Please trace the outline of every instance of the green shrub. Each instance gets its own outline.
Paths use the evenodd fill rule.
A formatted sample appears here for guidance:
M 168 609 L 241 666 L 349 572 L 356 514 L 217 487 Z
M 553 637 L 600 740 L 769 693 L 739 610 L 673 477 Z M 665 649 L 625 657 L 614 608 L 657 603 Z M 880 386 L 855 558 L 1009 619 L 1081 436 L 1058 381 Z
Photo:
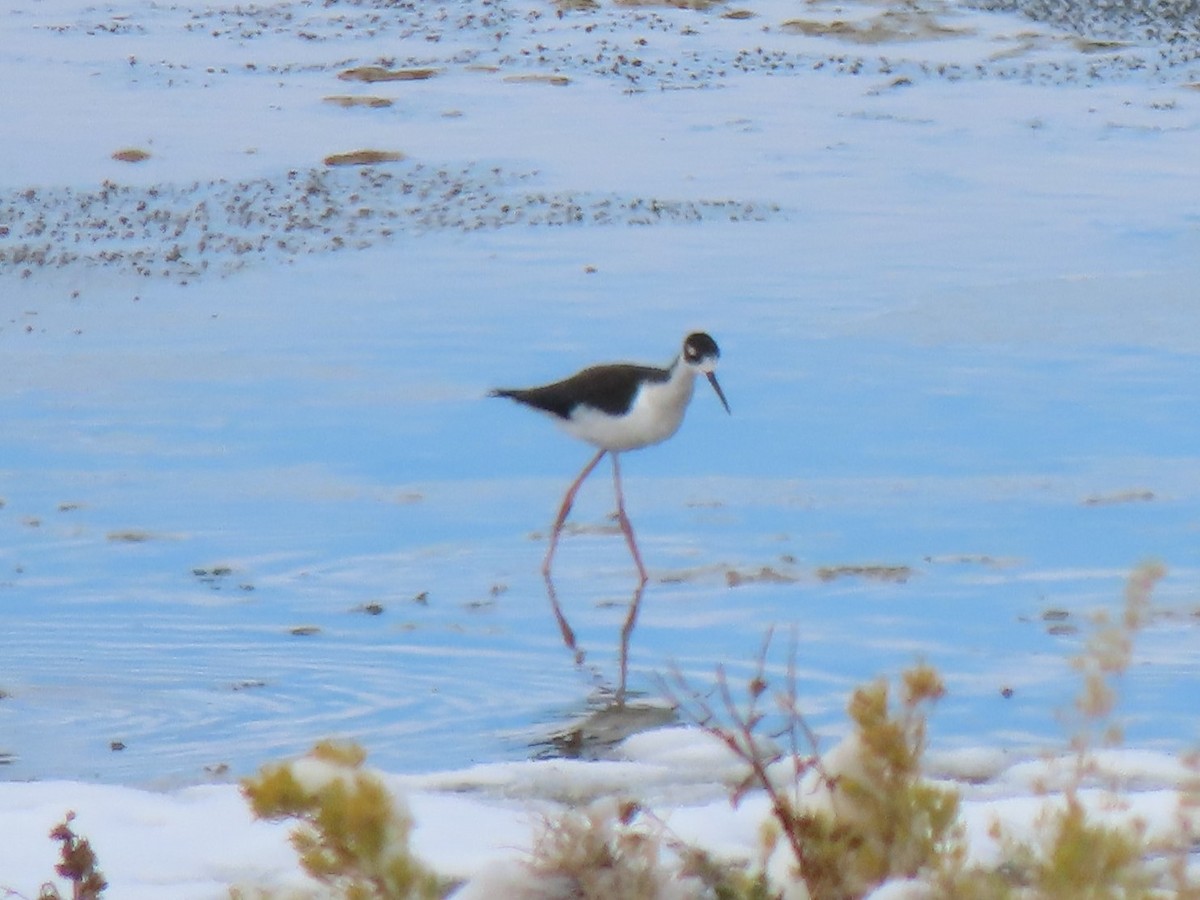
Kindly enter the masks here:
M 747 768 L 746 778 L 733 791 L 735 804 L 749 789 L 762 789 L 770 800 L 773 822 L 763 835 L 770 851 L 787 856 L 783 875 L 772 865 L 774 879 L 802 880 L 810 897 L 821 900 L 859 897 L 892 876 L 911 877 L 936 866 L 941 854 L 963 853 L 961 831 L 957 826 L 957 794 L 924 781 L 919 769 L 926 742 L 925 710 L 945 693 L 936 670 L 921 664 L 903 674 L 899 701 L 892 703 L 888 684 L 882 680 L 855 690 L 847 707 L 854 731 L 835 749 L 821 758 L 816 740 L 799 707 L 793 642 L 785 686 L 773 690 L 766 674 L 766 655 L 772 636 L 768 633 L 741 705 L 735 701 L 723 669 L 717 669 L 718 707 L 676 675 L 677 689 L 667 691 L 682 713 L 727 747 Z M 782 731 L 764 734 L 766 698 L 784 715 Z
M 378 776 L 364 767 L 365 752 L 355 745 L 321 742 L 307 756 L 295 761 L 265 766 L 258 775 L 243 782 L 242 789 L 257 817 L 271 820 L 293 818 L 301 821 L 290 837 L 305 871 L 337 896 L 351 900 L 422 900 L 443 895 L 446 886 L 410 853 L 409 840 L 413 822 L 406 808 L 395 799 Z

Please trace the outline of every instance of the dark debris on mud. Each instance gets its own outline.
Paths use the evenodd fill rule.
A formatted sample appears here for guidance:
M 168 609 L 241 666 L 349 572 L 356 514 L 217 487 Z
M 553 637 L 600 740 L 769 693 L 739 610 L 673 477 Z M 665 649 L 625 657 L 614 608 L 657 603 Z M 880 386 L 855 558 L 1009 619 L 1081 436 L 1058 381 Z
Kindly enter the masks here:
M 633 7 L 616 4 L 565 5 L 511 0 L 471 0 L 442 4 L 411 0 L 297 0 L 268 4 L 217 4 L 192 12 L 181 25 L 188 34 L 207 41 L 225 39 L 249 46 L 262 37 L 338 48 L 345 55 L 323 62 L 258 61 L 245 67 L 267 77 L 314 69 L 334 72 L 347 66 L 380 66 L 403 69 L 478 67 L 509 73 L 531 70 L 559 77 L 584 75 L 614 80 L 630 91 L 712 88 L 746 73 L 782 75 L 815 70 L 836 74 L 941 79 L 1002 78 L 1067 84 L 1169 71 L 1176 80 L 1195 80 L 1200 53 L 1200 0 L 966 0 L 976 10 L 1014 13 L 1063 31 L 1093 39 L 1088 52 L 1059 54 L 1053 59 L 982 58 L 975 63 L 916 61 L 906 51 L 911 36 L 903 32 L 858 51 L 846 47 L 844 30 L 833 28 L 803 33 L 832 39 L 815 43 L 789 40 L 788 22 L 716 4 L 694 9 L 652 5 Z M 134 14 L 106 16 L 96 9 L 90 19 L 55 29 L 150 35 L 153 29 Z M 146 77 L 182 82 L 213 77 L 213 68 L 195 69 L 182 60 L 153 60 L 140 60 Z M 881 18 L 893 21 L 899 12 L 937 25 L 954 7 L 931 0 L 915 0 L 907 4 L 880 4 Z M 735 50 L 681 51 L 681 39 L 722 29 L 735 29 L 747 39 Z M 376 46 L 380 37 L 409 51 L 385 60 L 356 55 L 359 45 Z M 1096 41 L 1137 42 L 1140 46 L 1115 45 L 1098 54 Z
M 968 5 L 978 9 L 1017 12 L 1031 19 L 1082 35 L 1120 40 L 1137 40 L 1174 45 L 1193 44 L 1200 42 L 1200 0 L 1056 0 L 968 0 Z
M 106 182 L 97 190 L 58 188 L 10 191 L 0 199 L 0 271 L 27 277 L 36 270 L 99 265 L 144 276 L 185 280 L 210 272 L 225 274 L 253 263 L 376 245 L 399 234 L 447 230 L 471 231 L 512 226 L 646 225 L 708 221 L 762 221 L 783 214 L 778 204 L 726 199 L 673 200 L 590 193 L 542 192 L 531 186 L 536 173 L 511 175 L 491 167 L 448 169 L 417 164 L 394 169 L 373 168 L 293 170 L 284 177 L 137 187 Z

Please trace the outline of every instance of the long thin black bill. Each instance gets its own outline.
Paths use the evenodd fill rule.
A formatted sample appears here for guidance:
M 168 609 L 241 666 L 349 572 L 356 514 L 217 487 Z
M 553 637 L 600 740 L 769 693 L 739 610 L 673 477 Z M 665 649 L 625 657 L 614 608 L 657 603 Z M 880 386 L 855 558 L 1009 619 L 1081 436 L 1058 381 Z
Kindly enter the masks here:
M 722 389 L 719 384 L 714 372 L 707 372 L 707 378 L 714 389 L 727 412 L 727 413 L 731 414 L 731 410 Z

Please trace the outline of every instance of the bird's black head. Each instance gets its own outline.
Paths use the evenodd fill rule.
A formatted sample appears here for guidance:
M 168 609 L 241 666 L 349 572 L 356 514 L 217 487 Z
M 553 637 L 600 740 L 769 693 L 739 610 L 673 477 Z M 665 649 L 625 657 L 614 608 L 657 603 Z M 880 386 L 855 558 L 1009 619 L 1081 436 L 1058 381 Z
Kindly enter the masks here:
M 704 374 L 714 389 L 726 411 L 730 412 L 729 406 L 714 373 L 720 352 L 715 340 L 707 333 L 697 332 L 687 336 L 683 342 L 682 358 L 687 365 Z
M 720 351 L 714 339 L 705 332 L 696 332 L 687 336 L 683 344 L 683 360 L 691 365 L 698 366 L 705 364 L 713 366 L 720 356 Z

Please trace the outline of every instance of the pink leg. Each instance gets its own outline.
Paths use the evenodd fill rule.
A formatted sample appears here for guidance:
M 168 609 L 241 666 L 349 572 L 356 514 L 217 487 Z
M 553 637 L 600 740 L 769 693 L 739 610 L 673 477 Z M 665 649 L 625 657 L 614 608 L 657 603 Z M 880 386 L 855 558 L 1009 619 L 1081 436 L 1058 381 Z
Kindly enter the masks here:
M 621 640 L 619 658 L 619 681 L 615 699 L 617 706 L 623 706 L 625 702 L 627 682 L 629 645 L 632 633 L 636 624 L 641 601 L 646 582 L 642 581 L 635 590 L 631 601 L 629 610 L 621 631 Z
M 617 452 L 612 452 L 612 459 L 617 506 L 617 517 L 638 570 L 641 583 L 644 587 L 648 580 L 648 576 L 644 567 L 631 525 L 625 511 L 624 507 L 619 465 Z
M 585 659 L 585 653 L 577 644 L 575 633 L 567 621 L 559 603 L 553 581 L 547 573 L 544 578 L 550 603 L 565 644 L 568 649 L 573 655 L 576 665 L 582 665 Z
M 607 451 L 601 449 L 592 460 L 587 464 L 568 490 L 565 495 L 552 530 L 549 547 L 542 568 L 543 576 L 549 578 L 553 558 L 561 530 L 573 504 L 576 495 L 582 483 L 600 461 Z

